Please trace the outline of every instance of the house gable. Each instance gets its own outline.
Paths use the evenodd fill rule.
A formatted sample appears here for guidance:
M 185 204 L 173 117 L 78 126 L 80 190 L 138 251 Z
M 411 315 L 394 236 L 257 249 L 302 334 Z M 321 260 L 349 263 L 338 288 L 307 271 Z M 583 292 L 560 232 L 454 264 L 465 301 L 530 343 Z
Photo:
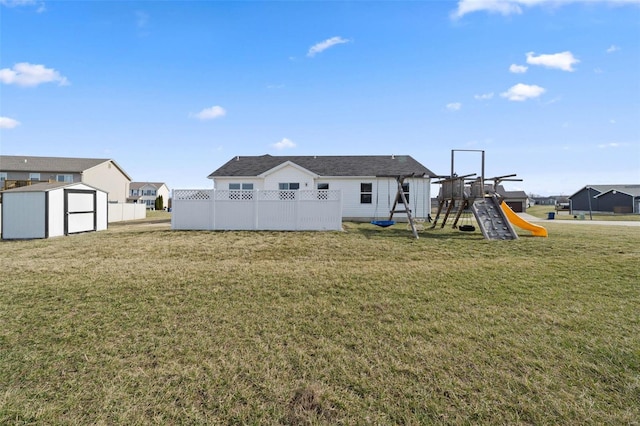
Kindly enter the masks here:
M 258 175 L 258 177 L 263 178 L 267 178 L 268 176 L 278 172 L 288 167 L 295 169 L 299 172 L 303 174 L 312 176 L 314 179 L 318 177 L 318 175 L 304 168 L 289 160 L 287 160 L 279 165 Z

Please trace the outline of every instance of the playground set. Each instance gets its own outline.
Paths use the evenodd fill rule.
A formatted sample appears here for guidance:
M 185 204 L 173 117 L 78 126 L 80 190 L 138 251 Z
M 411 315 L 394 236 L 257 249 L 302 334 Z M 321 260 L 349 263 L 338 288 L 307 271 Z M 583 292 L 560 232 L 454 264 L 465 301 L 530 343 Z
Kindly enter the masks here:
M 444 209 L 444 215 L 440 227 L 444 228 L 450 216 L 454 215 L 452 228 L 465 232 L 474 232 L 475 228 L 471 221 L 472 214 L 485 239 L 492 240 L 516 240 L 518 236 L 513 226 L 529 231 L 535 236 L 544 237 L 548 236 L 546 228 L 531 223 L 523 219 L 510 208 L 498 193 L 496 189 L 501 182 L 508 181 L 522 181 L 514 178 L 515 174 L 486 178 L 484 173 L 485 167 L 485 152 L 481 150 L 451 150 L 451 174 L 434 183 L 440 184 L 441 188 L 438 197 L 438 208 L 431 229 L 435 229 Z M 395 224 L 393 217 L 394 213 L 406 213 L 408 226 L 417 240 L 420 220 L 413 217 L 402 187 L 404 180 L 412 175 L 404 176 L 395 176 L 398 184 L 398 191 L 388 220 L 382 221 L 371 221 L 374 225 L 385 227 Z M 455 173 L 455 152 L 481 152 L 481 173 L 479 177 L 476 173 L 459 176 Z M 398 208 L 401 203 L 404 208 Z

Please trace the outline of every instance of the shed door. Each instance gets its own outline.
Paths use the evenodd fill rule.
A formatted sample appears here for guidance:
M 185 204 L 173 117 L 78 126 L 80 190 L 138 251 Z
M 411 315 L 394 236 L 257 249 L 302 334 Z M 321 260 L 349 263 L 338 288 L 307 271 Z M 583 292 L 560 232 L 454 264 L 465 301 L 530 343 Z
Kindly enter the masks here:
M 96 191 L 92 190 L 84 190 L 64 189 L 64 204 L 65 216 L 64 231 L 65 235 L 76 233 L 92 231 L 96 231 L 97 227 L 97 208 Z

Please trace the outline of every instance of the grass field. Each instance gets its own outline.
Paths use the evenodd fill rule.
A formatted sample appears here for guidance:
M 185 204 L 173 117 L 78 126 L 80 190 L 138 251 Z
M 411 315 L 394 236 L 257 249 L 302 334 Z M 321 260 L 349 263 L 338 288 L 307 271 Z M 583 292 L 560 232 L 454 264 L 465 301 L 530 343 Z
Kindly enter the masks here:
M 555 220 L 589 220 L 591 219 L 601 221 L 640 221 L 640 214 L 599 214 L 593 213 L 590 218 L 589 213 L 584 214 L 584 219 L 580 219 L 580 215 L 570 213 L 570 211 L 555 211 L 553 206 L 536 205 L 527 208 L 527 213 L 542 219 L 547 219 L 548 212 L 554 212 Z
M 486 242 L 479 233 L 463 233 L 448 229 L 425 231 L 416 241 L 402 225 L 382 230 L 367 224 L 345 224 L 346 232 L 178 232 L 156 223 L 159 216 L 146 223 L 113 226 L 107 231 L 46 240 L 0 242 L 0 424 L 618 424 L 638 424 L 640 412 L 640 228 L 616 226 L 570 226 L 548 223 L 550 238 L 526 237 L 513 241 Z

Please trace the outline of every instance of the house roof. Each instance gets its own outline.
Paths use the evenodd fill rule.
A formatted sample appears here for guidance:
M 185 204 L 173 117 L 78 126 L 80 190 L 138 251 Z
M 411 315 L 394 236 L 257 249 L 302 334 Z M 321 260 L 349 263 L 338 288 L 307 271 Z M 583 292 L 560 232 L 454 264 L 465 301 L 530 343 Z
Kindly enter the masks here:
M 528 196 L 525 191 L 520 190 L 518 191 L 507 191 L 504 187 L 503 185 L 497 185 L 496 188 L 496 192 L 506 198 L 512 199 L 517 198 L 525 199 L 529 197 Z
M 112 162 L 130 181 L 131 179 L 127 174 L 113 159 L 74 158 L 68 157 L 48 157 L 26 156 L 16 156 L 0 155 L 0 170 L 6 172 L 10 171 L 27 172 L 55 172 L 80 173 L 106 162 Z
M 78 182 L 76 183 L 55 182 L 49 183 L 46 182 L 14 188 L 6 190 L 0 192 L 5 193 L 33 192 L 46 192 L 57 189 L 62 188 L 76 186 L 80 185 L 84 186 L 104 192 L 104 191 L 87 184 Z
M 609 184 L 607 185 L 587 185 L 582 188 L 578 191 L 570 196 L 569 195 L 569 199 L 573 197 L 584 190 L 590 188 L 596 191 L 600 194 L 615 190 L 629 195 L 635 197 L 640 196 L 640 184 Z M 598 194 L 594 194 L 595 197 Z
M 152 186 L 157 189 L 166 184 L 162 182 L 130 182 L 130 189 L 132 190 L 139 189 L 145 186 Z
M 330 177 L 363 176 L 394 176 L 415 174 L 435 177 L 434 173 L 410 156 L 406 155 L 376 156 L 272 156 L 267 154 L 260 156 L 235 157 L 209 175 L 210 179 L 217 177 L 251 177 L 259 175 L 289 161 L 320 176 Z

